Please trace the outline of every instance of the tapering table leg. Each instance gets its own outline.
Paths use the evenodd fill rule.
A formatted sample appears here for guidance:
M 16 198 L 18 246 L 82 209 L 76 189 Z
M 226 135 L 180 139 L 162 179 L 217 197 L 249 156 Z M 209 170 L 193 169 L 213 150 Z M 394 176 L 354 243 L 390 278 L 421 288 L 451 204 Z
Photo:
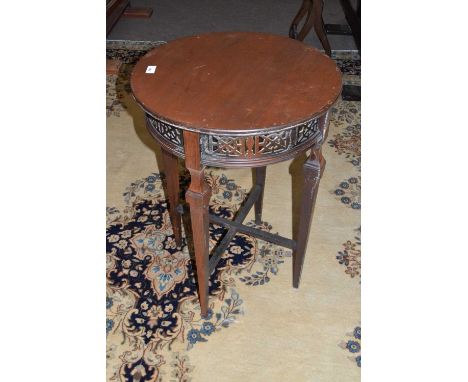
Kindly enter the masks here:
M 300 280 L 309 233 L 317 194 L 320 180 L 324 170 L 325 164 L 325 160 L 322 155 L 320 148 L 312 149 L 310 156 L 306 161 L 303 167 L 303 186 L 301 202 L 301 206 L 298 231 L 296 241 L 297 243 L 296 248 L 293 252 L 293 287 L 298 288 Z
M 209 269 L 208 265 L 209 255 L 209 218 L 208 213 L 211 190 L 205 180 L 204 171 L 204 167 L 201 163 L 199 134 L 185 130 L 183 134 L 184 138 L 184 146 L 186 167 L 191 175 L 191 181 L 190 186 L 186 193 L 186 200 L 190 206 L 191 223 L 194 246 L 197 274 L 198 287 L 201 315 L 205 317 L 208 311 L 209 287 Z
M 262 219 L 263 199 L 266 174 L 266 167 L 258 167 L 254 169 L 255 177 L 255 184 L 261 187 L 261 193 L 254 205 L 255 211 L 255 223 L 260 226 Z
M 177 209 L 179 202 L 179 179 L 178 158 L 161 147 L 163 163 L 163 170 L 165 174 L 169 203 L 169 211 L 171 223 L 176 243 L 179 248 L 182 244 L 181 221 L 181 217 Z

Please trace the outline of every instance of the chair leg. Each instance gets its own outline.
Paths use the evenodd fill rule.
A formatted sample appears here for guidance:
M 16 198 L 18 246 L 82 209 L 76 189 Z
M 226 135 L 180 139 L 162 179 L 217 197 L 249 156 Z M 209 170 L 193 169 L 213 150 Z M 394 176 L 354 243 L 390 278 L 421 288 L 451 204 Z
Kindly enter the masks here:
M 184 144 L 186 167 L 191 175 L 191 182 L 189 188 L 186 193 L 186 200 L 190 206 L 190 211 L 191 223 L 194 246 L 197 275 L 198 289 L 201 313 L 202 317 L 206 317 L 208 311 L 209 289 L 209 269 L 208 265 L 209 255 L 209 218 L 208 213 L 211 190 L 205 180 L 204 171 L 205 166 L 202 166 L 200 157 L 199 134 L 188 131 L 184 131 Z
M 303 17 L 305 16 L 306 12 L 310 13 L 311 1 L 312 0 L 303 0 L 303 2 L 298 12 L 294 18 L 291 24 L 289 31 L 289 37 L 293 39 L 298 39 L 297 26 L 300 22 Z
M 300 280 L 309 233 L 317 194 L 320 180 L 324 170 L 325 164 L 325 160 L 322 155 L 320 147 L 317 149 L 313 149 L 309 157 L 303 166 L 303 186 L 301 202 L 301 209 L 299 219 L 299 224 L 296 242 L 296 248 L 293 252 L 293 287 L 298 288 Z
M 312 5 L 310 2 L 307 10 L 307 14 L 306 19 L 298 35 L 297 40 L 302 41 L 303 41 L 310 31 L 313 25 L 313 21 L 314 21 L 312 13 Z
M 254 169 L 255 179 L 255 185 L 257 185 L 261 187 L 261 193 L 254 205 L 255 211 L 255 224 L 260 225 L 262 221 L 263 199 L 266 174 L 266 167 L 258 167 Z
M 322 16 L 323 12 L 323 0 L 313 0 L 313 7 L 314 29 L 327 55 L 331 57 L 331 48 L 325 31 L 325 27 Z
M 179 203 L 179 181 L 178 158 L 169 152 L 162 148 L 161 147 L 163 163 L 163 170 L 165 174 L 169 203 L 169 211 L 172 228 L 177 246 L 181 247 L 182 243 L 181 222 L 181 217 L 177 210 L 177 207 Z

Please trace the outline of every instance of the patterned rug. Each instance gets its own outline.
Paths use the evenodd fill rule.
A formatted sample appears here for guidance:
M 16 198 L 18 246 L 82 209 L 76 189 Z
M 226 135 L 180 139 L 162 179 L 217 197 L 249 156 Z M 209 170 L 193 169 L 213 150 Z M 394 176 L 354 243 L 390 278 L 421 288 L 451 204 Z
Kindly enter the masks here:
M 323 150 L 328 164 L 321 185 L 300 289 L 296 290 L 291 287 L 291 252 L 283 248 L 243 234 L 237 234 L 228 247 L 210 280 L 210 302 L 208 318 L 201 319 L 197 296 L 193 262 L 185 245 L 182 251 L 177 249 L 169 220 L 162 176 L 157 170 L 157 147 L 144 128 L 144 115 L 131 98 L 128 80 L 133 65 L 144 53 L 162 43 L 113 41 L 107 44 L 107 57 L 124 62 L 119 76 L 107 76 L 107 241 L 107 294 L 106 298 L 107 374 L 108 381 L 316 381 L 357 381 L 360 377 L 360 285 L 361 265 L 360 242 L 360 103 L 339 101 L 332 110 L 329 136 Z M 283 180 L 291 162 L 268 167 L 263 224 L 258 228 L 291 237 L 291 218 L 283 216 L 290 203 L 293 184 Z M 228 170 L 209 168 L 207 179 L 212 189 L 210 212 L 231 219 L 247 195 L 251 180 L 249 170 Z M 352 53 L 336 53 L 334 57 L 343 72 L 346 83 L 360 84 L 360 58 Z M 214 247 L 226 231 L 221 227 L 210 225 L 210 248 Z M 182 189 L 188 186 L 189 176 L 181 170 Z

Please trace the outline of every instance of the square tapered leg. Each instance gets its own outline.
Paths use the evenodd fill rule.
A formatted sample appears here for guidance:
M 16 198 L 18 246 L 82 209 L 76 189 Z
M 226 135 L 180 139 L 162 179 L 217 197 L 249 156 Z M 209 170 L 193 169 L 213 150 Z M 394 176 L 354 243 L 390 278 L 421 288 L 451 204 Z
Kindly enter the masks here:
M 299 226 L 296 241 L 297 242 L 295 250 L 293 252 L 293 287 L 298 288 L 300 280 L 308 238 L 320 180 L 324 170 L 325 164 L 325 160 L 322 155 L 320 149 L 315 150 L 313 149 L 309 157 L 306 161 L 303 167 L 303 185 L 301 203 L 301 207 L 299 219 Z
M 186 193 L 186 200 L 190 206 L 190 215 L 197 272 L 198 290 L 200 303 L 201 313 L 203 317 L 207 315 L 208 310 L 209 290 L 209 269 L 208 265 L 209 255 L 209 202 L 211 194 L 211 189 L 205 180 L 204 167 L 201 163 L 199 140 L 199 134 L 188 131 L 184 131 L 184 143 L 186 166 L 191 175 L 191 180 L 189 188 Z
M 177 210 L 177 207 L 179 203 L 179 194 L 180 190 L 179 181 L 178 158 L 169 152 L 162 148 L 163 170 L 165 174 L 166 181 L 167 195 L 169 202 L 169 211 L 172 228 L 177 246 L 181 247 L 182 243 L 181 221 L 181 217 Z

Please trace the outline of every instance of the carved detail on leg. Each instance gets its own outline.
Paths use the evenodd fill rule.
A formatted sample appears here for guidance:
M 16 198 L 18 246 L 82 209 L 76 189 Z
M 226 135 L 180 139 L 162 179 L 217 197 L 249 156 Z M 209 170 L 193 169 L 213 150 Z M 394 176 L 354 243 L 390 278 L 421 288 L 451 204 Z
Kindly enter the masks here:
M 177 246 L 181 247 L 182 243 L 181 222 L 181 217 L 177 209 L 179 202 L 179 181 L 178 158 L 162 148 L 163 170 L 165 174 L 169 203 L 169 211 L 171 223 Z
M 255 184 L 261 187 L 261 193 L 254 205 L 255 211 L 255 223 L 260 226 L 262 219 L 263 199 L 266 174 L 266 167 L 258 167 L 254 169 L 255 177 Z
M 317 194 L 320 180 L 324 170 L 325 164 L 325 160 L 322 155 L 320 148 L 313 148 L 310 156 L 303 165 L 303 186 L 301 202 L 301 210 L 299 220 L 299 225 L 296 242 L 297 241 L 296 249 L 293 252 L 293 287 L 298 288 L 300 280 L 309 233 Z
M 201 165 L 200 156 L 199 134 L 187 131 L 184 131 L 184 145 L 186 161 L 186 166 L 191 175 L 191 181 L 190 186 L 186 193 L 186 200 L 190 206 L 190 210 L 191 222 L 197 272 L 198 291 L 202 318 L 206 316 L 208 311 L 209 287 L 209 270 L 208 266 L 209 252 L 209 218 L 208 213 L 211 190 L 205 180 L 204 171 L 204 166 Z

